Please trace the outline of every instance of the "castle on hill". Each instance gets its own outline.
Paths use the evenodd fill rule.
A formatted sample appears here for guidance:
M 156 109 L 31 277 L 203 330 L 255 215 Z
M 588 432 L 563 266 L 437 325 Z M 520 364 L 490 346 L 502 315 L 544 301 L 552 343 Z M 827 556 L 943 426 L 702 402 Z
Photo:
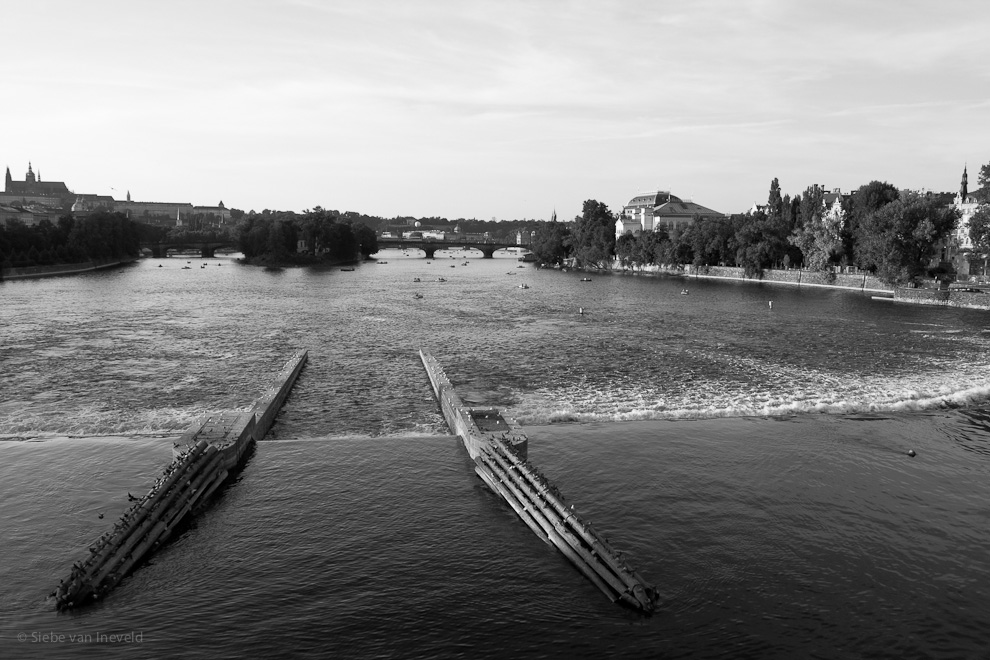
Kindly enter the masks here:
M 133 220 L 153 224 L 172 226 L 183 226 L 194 220 L 217 226 L 226 224 L 230 219 L 230 212 L 221 201 L 215 206 L 199 206 L 186 202 L 134 202 L 128 190 L 125 201 L 117 201 L 112 196 L 74 193 L 62 181 L 42 181 L 40 169 L 36 174 L 30 162 L 24 181 L 14 181 L 8 166 L 6 170 L 4 190 L 0 195 L 0 224 L 16 219 L 29 225 L 35 225 L 46 219 L 54 223 L 59 217 L 68 213 L 78 216 L 98 211 L 122 212 Z

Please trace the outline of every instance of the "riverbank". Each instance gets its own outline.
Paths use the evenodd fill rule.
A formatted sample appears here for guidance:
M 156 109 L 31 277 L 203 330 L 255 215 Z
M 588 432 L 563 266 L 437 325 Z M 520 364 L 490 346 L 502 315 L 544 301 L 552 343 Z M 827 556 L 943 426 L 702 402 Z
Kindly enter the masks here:
M 875 297 L 877 299 L 887 299 L 900 303 L 964 308 L 984 310 L 990 310 L 990 288 L 970 287 L 950 287 L 946 289 L 932 289 L 928 288 L 918 289 L 902 288 L 898 287 L 895 291 L 893 298 L 885 298 Z
M 893 296 L 896 288 L 867 273 L 825 273 L 795 269 L 781 270 L 765 270 L 761 277 L 748 277 L 742 267 L 728 267 L 683 265 L 674 267 L 666 266 L 647 266 L 636 269 L 618 269 L 614 272 L 625 274 L 667 275 L 697 279 L 715 279 L 795 286 L 850 290 L 882 294 Z
M 888 300 L 901 303 L 990 310 L 990 288 L 968 287 L 930 288 L 908 288 L 891 285 L 868 273 L 824 273 L 816 271 L 795 270 L 765 270 L 761 277 L 747 277 L 743 268 L 734 267 L 700 267 L 686 265 L 681 267 L 649 266 L 638 269 L 615 269 L 615 273 L 639 275 L 668 275 L 686 278 L 740 281 L 757 283 L 845 290 L 877 294 L 872 297 L 878 300 Z
M 137 261 L 138 257 L 124 259 L 106 260 L 95 260 L 72 264 L 62 264 L 16 268 L 8 268 L 0 269 L 0 281 L 24 279 L 33 279 L 76 274 L 119 266 Z

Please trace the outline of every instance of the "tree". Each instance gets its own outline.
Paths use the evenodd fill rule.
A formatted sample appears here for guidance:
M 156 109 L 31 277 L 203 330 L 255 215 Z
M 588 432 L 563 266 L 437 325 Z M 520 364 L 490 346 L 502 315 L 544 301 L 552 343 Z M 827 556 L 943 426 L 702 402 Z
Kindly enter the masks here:
M 638 261 L 636 253 L 639 252 L 638 247 L 639 241 L 637 237 L 627 233 L 617 238 L 615 246 L 615 254 L 623 268 L 628 268 L 634 265 Z
M 766 214 L 772 220 L 782 219 L 784 203 L 781 196 L 779 183 L 776 177 L 772 180 L 769 193 Z
M 573 253 L 581 266 L 603 269 L 610 268 L 615 249 L 615 218 L 606 205 L 594 200 L 586 200 L 583 205 L 583 214 L 577 218 L 574 232 Z
M 540 263 L 559 265 L 570 255 L 571 233 L 565 225 L 553 220 L 549 222 L 543 222 L 537 227 L 530 244 L 530 249 Z
M 797 223 L 801 228 L 805 225 L 819 223 L 824 209 L 824 189 L 817 185 L 808 186 L 801 198 L 799 206 L 799 217 Z
M 365 260 L 371 255 L 379 251 L 378 240 L 377 234 L 375 230 L 363 224 L 358 224 L 354 230 L 359 246 L 360 253 Z
M 792 233 L 788 240 L 793 245 L 800 249 L 806 268 L 822 272 L 829 271 L 833 263 L 843 251 L 843 233 L 846 227 L 846 213 L 840 204 L 834 204 L 817 214 L 813 214 L 810 219 Z
M 986 274 L 987 261 L 990 254 L 990 204 L 983 203 L 979 206 L 976 211 L 969 219 L 969 236 L 973 244 L 973 249 L 974 253 L 981 254 L 984 260 L 984 274 Z
M 868 267 L 861 262 L 857 256 L 861 251 L 857 248 L 857 244 L 864 239 L 860 228 L 864 218 L 882 208 L 887 204 L 899 198 L 899 190 L 891 184 L 875 180 L 862 186 L 852 193 L 848 206 L 847 217 L 847 230 L 844 238 L 846 258 L 858 266 L 864 268 Z
M 781 218 L 771 218 L 762 210 L 749 214 L 733 216 L 735 256 L 735 261 L 738 266 L 743 267 L 746 275 L 750 277 L 762 277 L 764 270 L 783 263 L 788 247 L 786 226 Z
M 912 191 L 903 191 L 899 197 L 861 219 L 857 234 L 856 253 L 857 260 L 885 281 L 905 283 L 923 275 L 935 254 L 936 245 L 950 234 L 958 222 L 960 214 L 957 209 L 940 205 L 936 199 Z
M 691 245 L 693 255 L 692 264 L 698 266 L 713 266 L 723 264 L 731 264 L 735 261 L 736 241 L 735 230 L 731 221 L 707 217 L 703 218 L 695 216 L 691 225 L 693 229 L 690 233 Z
M 670 252 L 671 242 L 667 230 L 661 227 L 657 227 L 651 232 L 646 232 L 641 235 L 637 245 L 637 250 L 634 255 L 642 265 L 671 263 L 668 257 Z
M 973 191 L 978 201 L 982 204 L 986 204 L 990 203 L 990 162 L 981 167 L 978 177 L 978 183 L 980 187 L 977 191 Z

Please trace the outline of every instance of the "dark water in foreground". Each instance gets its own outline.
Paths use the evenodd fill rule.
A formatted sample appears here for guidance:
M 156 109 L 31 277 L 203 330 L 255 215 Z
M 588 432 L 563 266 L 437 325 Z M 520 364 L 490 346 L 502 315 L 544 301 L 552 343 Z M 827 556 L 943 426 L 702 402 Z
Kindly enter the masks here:
M 179 260 L 149 261 L 113 273 L 1 285 L 0 374 L 0 656 L 5 657 L 822 657 L 985 657 L 990 641 L 990 413 L 986 404 L 990 337 L 983 312 L 892 306 L 856 294 L 693 282 L 683 298 L 681 281 L 576 275 L 517 268 L 513 260 L 408 260 L 396 255 L 353 272 L 263 271 L 224 262 L 182 272 Z M 69 614 L 56 614 L 44 597 L 126 504 L 126 493 L 145 491 L 170 457 L 170 440 L 202 410 L 247 405 L 293 349 L 310 350 L 310 361 L 270 436 L 206 512 L 100 604 Z M 610 603 L 558 553 L 542 543 L 477 479 L 459 442 L 446 433 L 415 351 L 421 344 L 433 351 L 466 399 L 509 407 L 530 434 L 530 457 L 663 594 L 663 610 L 649 619 Z M 141 641 L 111 642 L 99 635 L 141 634 Z

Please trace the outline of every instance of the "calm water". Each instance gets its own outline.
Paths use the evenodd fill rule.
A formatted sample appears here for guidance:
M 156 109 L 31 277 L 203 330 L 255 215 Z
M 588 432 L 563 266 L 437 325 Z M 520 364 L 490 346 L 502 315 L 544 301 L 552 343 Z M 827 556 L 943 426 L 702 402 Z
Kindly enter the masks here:
M 990 378 L 990 333 L 985 312 L 892 305 L 860 294 L 698 281 L 662 279 L 539 271 L 511 260 L 439 255 L 429 263 L 393 252 L 352 272 L 308 270 L 265 271 L 222 259 L 147 260 L 119 270 L 71 278 L 0 283 L 0 657 L 754 657 L 986 657 L 990 641 Z M 201 411 L 248 406 L 272 374 L 300 347 L 311 357 L 274 429 L 206 512 L 98 605 L 68 614 L 56 614 L 45 597 L 127 504 L 127 493 L 145 492 L 170 457 L 171 442 Z M 421 345 L 434 353 L 467 401 L 507 407 L 530 435 L 530 457 L 663 594 L 663 610 L 648 619 L 609 602 L 558 553 L 542 543 L 478 480 L 459 441 L 448 435 L 416 352 Z M 106 635 L 139 634 L 141 641 L 110 642 Z

